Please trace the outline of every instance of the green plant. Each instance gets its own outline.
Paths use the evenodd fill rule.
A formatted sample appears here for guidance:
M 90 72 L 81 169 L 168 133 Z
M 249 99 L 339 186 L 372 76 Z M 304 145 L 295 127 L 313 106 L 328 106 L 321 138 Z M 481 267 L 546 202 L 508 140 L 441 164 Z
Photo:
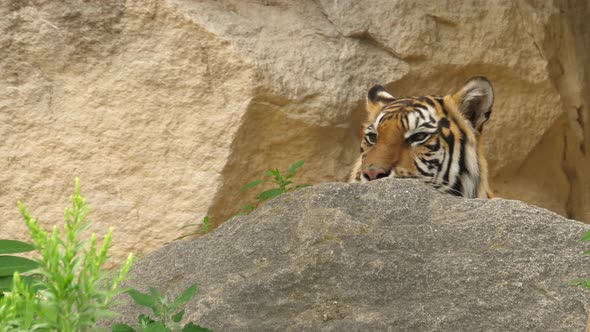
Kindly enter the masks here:
M 205 216 L 201 224 L 197 224 L 195 223 L 182 226 L 179 230 L 185 229 L 185 228 L 197 226 L 198 227 L 196 231 L 190 233 L 184 234 L 180 236 L 173 240 L 179 240 L 188 237 L 188 236 L 199 235 L 205 234 L 211 230 L 213 226 L 211 222 L 210 221 L 209 216 Z
M 6 293 L 0 300 L 0 331 L 50 331 L 73 332 L 95 330 L 96 321 L 103 317 L 111 317 L 116 315 L 108 309 L 113 302 L 113 297 L 123 291 L 118 287 L 128 273 L 133 261 L 133 255 L 129 255 L 123 267 L 112 278 L 110 272 L 103 267 L 109 257 L 108 252 L 112 238 L 112 228 L 108 231 L 101 246 L 97 249 L 97 236 L 92 234 L 90 240 L 80 240 L 91 222 L 86 219 L 90 210 L 80 192 L 79 182 L 76 178 L 75 194 L 71 197 L 72 207 L 65 210 L 65 222 L 63 234 L 56 225 L 51 232 L 47 232 L 40 227 L 38 221 L 31 217 L 22 203 L 17 204 L 28 228 L 32 243 L 40 258 L 35 259 L 39 267 L 29 272 L 41 275 L 33 283 L 41 288 L 36 289 L 23 281 L 18 272 L 14 272 L 11 292 Z
M 21 273 L 26 272 L 38 267 L 37 262 L 27 258 L 9 255 L 6 254 L 22 253 L 34 250 L 34 246 L 30 244 L 19 241 L 13 240 L 0 239 L 0 297 L 3 296 L 3 292 L 9 292 L 12 288 L 13 276 L 16 271 Z
M 576 279 L 571 282 L 575 285 L 581 286 L 587 289 L 590 289 L 590 279 Z M 590 241 L 590 230 L 588 230 L 588 231 L 584 233 L 580 239 L 580 241 L 585 242 L 586 242 Z M 583 253 L 583 255 L 587 255 L 590 254 L 590 248 Z
M 128 293 L 137 304 L 151 309 L 153 313 L 154 319 L 144 314 L 140 314 L 138 318 L 139 327 L 135 328 L 125 324 L 119 323 L 113 325 L 112 332 L 138 332 L 142 331 L 165 332 L 174 332 L 178 331 L 187 332 L 211 332 L 207 329 L 190 322 L 181 327 L 180 323 L 185 313 L 184 309 L 179 310 L 183 305 L 195 296 L 197 289 L 197 285 L 195 284 L 185 290 L 170 303 L 166 296 L 162 295 L 156 288 L 149 288 L 150 294 L 140 292 L 135 289 L 128 290 Z
M 309 184 L 297 185 L 292 185 L 294 184 L 292 180 L 296 175 L 298 169 L 304 165 L 304 161 L 301 160 L 296 162 L 282 173 L 278 168 L 267 170 L 264 174 L 266 178 L 256 180 L 249 183 L 242 187 L 241 192 L 246 191 L 270 180 L 274 183 L 274 187 L 264 191 L 257 195 L 257 202 L 253 205 L 247 205 L 243 206 L 242 210 L 245 214 L 249 213 L 258 207 L 262 203 L 285 193 L 310 186 Z
M 304 165 L 304 161 L 298 161 L 292 165 L 286 170 L 282 172 L 277 168 L 266 171 L 264 174 L 267 178 L 256 180 L 247 184 L 239 190 L 242 192 L 255 187 L 270 180 L 273 182 L 275 187 L 264 191 L 257 195 L 257 202 L 253 205 L 244 205 L 240 214 L 248 214 L 258 207 L 261 203 L 285 193 L 295 190 L 310 186 L 309 184 L 297 185 L 293 185 L 293 179 L 296 175 L 298 169 Z M 205 234 L 214 228 L 210 221 L 209 216 L 205 216 L 202 223 L 199 224 L 195 223 L 182 226 L 179 230 L 185 229 L 185 228 L 197 226 L 198 228 L 196 231 L 184 234 L 174 240 L 179 240 L 191 236 Z

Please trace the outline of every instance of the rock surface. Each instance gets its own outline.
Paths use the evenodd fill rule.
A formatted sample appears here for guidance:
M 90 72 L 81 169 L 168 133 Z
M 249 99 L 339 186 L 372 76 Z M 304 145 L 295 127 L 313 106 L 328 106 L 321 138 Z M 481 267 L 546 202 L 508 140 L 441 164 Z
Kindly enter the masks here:
M 281 196 L 247 216 L 234 218 L 203 238 L 170 244 L 144 258 L 132 269 L 129 285 L 147 292 L 147 286 L 156 286 L 169 295 L 177 294 L 196 281 L 200 287 L 196 297 L 186 305 L 187 319 L 217 331 L 583 331 L 590 293 L 569 284 L 573 280 L 587 275 L 589 258 L 581 255 L 585 247 L 578 239 L 588 227 L 543 209 L 508 200 L 466 200 L 439 193 L 416 180 L 381 180 L 366 184 L 324 184 Z M 124 315 L 118 320 L 133 323 L 142 310 L 128 303 L 116 309 Z
M 252 196 L 240 194 L 238 189 L 272 167 L 284 168 L 299 159 L 307 161 L 300 180 L 304 184 L 345 180 L 358 153 L 358 129 L 364 115 L 363 106 L 366 90 L 375 83 L 385 84 L 394 95 L 443 94 L 452 91 L 472 75 L 488 75 L 497 90 L 494 113 L 486 131 L 485 143 L 489 157 L 493 185 L 499 196 L 525 200 L 578 220 L 590 221 L 590 162 L 586 156 L 590 86 L 590 30 L 586 22 L 590 9 L 587 0 L 488 1 L 474 6 L 467 2 L 313 0 L 212 0 L 40 1 L 3 0 L 0 9 L 0 203 L 2 237 L 25 238 L 15 202 L 21 199 L 48 227 L 60 220 L 76 175 L 81 178 L 83 191 L 95 209 L 93 230 L 103 234 L 109 225 L 116 228 L 114 256 L 118 262 L 130 252 L 145 253 L 183 234 L 177 229 L 185 224 L 198 222 L 207 213 L 216 224 L 237 212 Z

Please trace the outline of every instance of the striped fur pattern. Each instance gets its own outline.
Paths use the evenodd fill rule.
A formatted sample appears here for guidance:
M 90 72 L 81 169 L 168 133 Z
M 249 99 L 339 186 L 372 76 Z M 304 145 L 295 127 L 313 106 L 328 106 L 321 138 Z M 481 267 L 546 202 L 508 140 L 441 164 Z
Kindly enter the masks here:
M 444 96 L 430 96 L 403 98 L 395 98 L 381 86 L 377 85 L 370 89 L 367 99 L 368 122 L 364 126 L 364 136 L 361 143 L 361 155 L 351 175 L 351 182 L 364 182 L 389 177 L 418 177 L 424 179 L 435 187 L 448 193 L 469 198 L 488 198 L 492 197 L 487 178 L 488 172 L 481 139 L 484 123 L 490 118 L 494 95 L 491 84 L 485 77 L 473 77 L 456 94 Z

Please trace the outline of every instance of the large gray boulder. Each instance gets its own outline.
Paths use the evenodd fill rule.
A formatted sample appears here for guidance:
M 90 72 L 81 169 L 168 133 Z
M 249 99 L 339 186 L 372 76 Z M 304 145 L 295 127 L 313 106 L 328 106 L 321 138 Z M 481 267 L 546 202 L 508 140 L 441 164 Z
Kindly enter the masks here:
M 588 227 L 543 209 L 509 200 L 467 200 L 442 194 L 416 180 L 382 180 L 364 184 L 325 184 L 290 193 L 272 201 L 248 216 L 234 218 L 204 237 L 188 242 L 175 242 L 140 260 L 134 268 L 129 286 L 144 290 L 153 285 L 173 296 L 196 281 L 200 287 L 196 297 L 186 305 L 187 319 L 216 331 L 583 331 L 590 297 L 586 291 L 571 285 L 571 280 L 589 275 L 590 260 L 581 254 L 586 246 L 578 240 Z M 134 322 L 141 309 L 128 302 L 117 309 L 124 314 L 117 321 Z

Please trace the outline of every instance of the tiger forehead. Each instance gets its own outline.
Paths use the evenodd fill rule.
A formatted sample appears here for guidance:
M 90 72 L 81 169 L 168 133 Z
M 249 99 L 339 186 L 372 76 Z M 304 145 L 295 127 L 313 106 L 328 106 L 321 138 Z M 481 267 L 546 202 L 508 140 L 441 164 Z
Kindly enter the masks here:
M 442 98 L 436 97 L 414 97 L 408 98 L 398 99 L 384 106 L 382 111 L 376 119 L 374 126 L 378 128 L 383 127 L 389 127 L 392 123 L 390 122 L 394 119 L 394 123 L 406 130 L 412 130 L 421 127 L 433 127 L 437 121 L 439 108 L 436 107 L 437 103 L 442 102 Z
M 391 109 L 404 109 L 410 111 L 416 108 L 423 108 L 429 106 L 436 110 L 436 105 L 442 105 L 443 102 L 443 98 L 438 96 L 422 96 L 420 97 L 408 97 L 394 100 L 383 107 L 383 111 Z

